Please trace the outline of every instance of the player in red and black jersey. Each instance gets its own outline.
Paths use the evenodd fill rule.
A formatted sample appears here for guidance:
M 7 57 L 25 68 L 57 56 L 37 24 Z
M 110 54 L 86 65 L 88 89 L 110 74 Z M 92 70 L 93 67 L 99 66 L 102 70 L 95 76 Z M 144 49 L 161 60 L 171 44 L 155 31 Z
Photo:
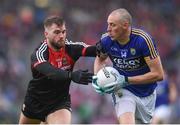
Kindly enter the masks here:
M 34 51 L 31 56 L 31 67 L 33 79 L 29 83 L 22 110 L 20 117 L 19 124 L 35 124 L 39 123 L 43 121 L 50 124 L 54 123 L 63 124 L 63 123 L 70 124 L 71 122 L 71 104 L 69 92 L 69 88 L 71 80 L 75 82 L 75 83 L 87 85 L 87 84 L 92 82 L 92 74 L 85 70 L 72 71 L 75 63 L 81 56 L 87 56 L 96 57 L 96 46 L 89 46 L 83 43 L 79 42 L 74 43 L 66 39 L 66 28 L 65 23 L 63 19 L 59 17 L 51 17 L 46 19 L 44 23 L 45 32 L 44 33 L 46 38 Z

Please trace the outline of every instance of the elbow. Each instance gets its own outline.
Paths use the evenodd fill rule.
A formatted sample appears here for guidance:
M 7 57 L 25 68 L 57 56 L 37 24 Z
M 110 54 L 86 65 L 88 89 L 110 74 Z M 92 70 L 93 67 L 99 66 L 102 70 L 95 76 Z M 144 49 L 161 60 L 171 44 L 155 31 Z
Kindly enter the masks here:
M 164 76 L 158 76 L 157 81 L 162 81 L 164 78 Z
M 162 72 L 163 73 L 158 73 L 156 76 L 157 81 L 161 81 L 164 80 L 164 73 Z

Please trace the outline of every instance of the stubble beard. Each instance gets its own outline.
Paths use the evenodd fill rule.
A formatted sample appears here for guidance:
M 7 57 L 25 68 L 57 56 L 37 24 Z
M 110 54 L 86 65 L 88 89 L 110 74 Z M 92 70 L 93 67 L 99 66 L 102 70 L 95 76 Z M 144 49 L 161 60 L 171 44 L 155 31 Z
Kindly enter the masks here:
M 62 41 L 59 43 L 52 42 L 50 43 L 52 47 L 56 50 L 58 50 L 62 48 L 63 46 L 64 48 L 64 43 L 63 45 Z

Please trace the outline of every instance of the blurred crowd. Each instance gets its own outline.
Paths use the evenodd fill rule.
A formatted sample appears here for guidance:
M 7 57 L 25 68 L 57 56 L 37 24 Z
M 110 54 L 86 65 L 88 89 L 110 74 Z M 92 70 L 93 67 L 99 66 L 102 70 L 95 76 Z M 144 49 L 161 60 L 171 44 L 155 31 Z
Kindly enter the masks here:
M 43 20 L 50 15 L 58 15 L 63 16 L 66 20 L 68 39 L 74 41 L 82 41 L 88 44 L 95 44 L 106 30 L 107 22 L 106 24 L 107 15 L 113 10 L 122 7 L 127 9 L 133 15 L 133 26 L 144 29 L 152 35 L 157 42 L 157 44 L 163 65 L 169 75 L 171 80 L 176 83 L 176 87 L 180 92 L 180 50 L 178 49 L 180 46 L 180 0 L 109 0 L 34 0 L 1 0 L 0 3 L 0 76 L 0 123 L 18 123 L 19 114 L 29 79 L 31 79 L 30 64 L 30 55 L 35 46 L 36 46 L 44 39 L 43 32 Z M 77 85 L 72 83 L 71 88 L 73 116 L 73 123 L 90 123 L 88 124 L 97 123 L 117 123 L 112 104 L 110 95 L 106 95 L 102 96 L 97 94 L 90 85 L 86 86 Z M 180 123 L 180 97 L 179 95 L 173 105 L 171 118 L 170 118 L 169 123 Z M 91 71 L 93 71 L 93 64 L 94 58 L 89 58 L 87 59 L 81 58 L 74 67 L 87 68 Z

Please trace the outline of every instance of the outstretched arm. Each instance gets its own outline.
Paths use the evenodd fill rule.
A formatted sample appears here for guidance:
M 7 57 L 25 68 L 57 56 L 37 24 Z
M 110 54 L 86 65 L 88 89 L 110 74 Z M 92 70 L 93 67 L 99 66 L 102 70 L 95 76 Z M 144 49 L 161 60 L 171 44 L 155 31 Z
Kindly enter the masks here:
M 93 75 L 92 73 L 88 73 L 87 71 L 78 70 L 73 72 L 69 71 L 67 71 L 54 67 L 49 63 L 47 62 L 43 62 L 45 63 L 42 63 L 36 66 L 35 69 L 41 73 L 47 76 L 48 76 L 49 79 L 58 80 L 63 80 L 61 81 L 67 80 L 71 80 L 77 83 L 82 84 L 87 84 L 92 82 L 92 75 Z
M 128 82 L 131 84 L 144 84 L 148 83 L 146 84 L 151 83 L 156 81 L 160 81 L 163 80 L 164 76 L 164 74 L 162 66 L 159 55 L 158 57 L 154 58 L 156 59 L 151 60 L 147 57 L 146 59 L 145 57 L 145 60 L 148 65 L 150 69 L 150 72 L 146 73 L 145 74 L 131 77 L 128 77 Z

